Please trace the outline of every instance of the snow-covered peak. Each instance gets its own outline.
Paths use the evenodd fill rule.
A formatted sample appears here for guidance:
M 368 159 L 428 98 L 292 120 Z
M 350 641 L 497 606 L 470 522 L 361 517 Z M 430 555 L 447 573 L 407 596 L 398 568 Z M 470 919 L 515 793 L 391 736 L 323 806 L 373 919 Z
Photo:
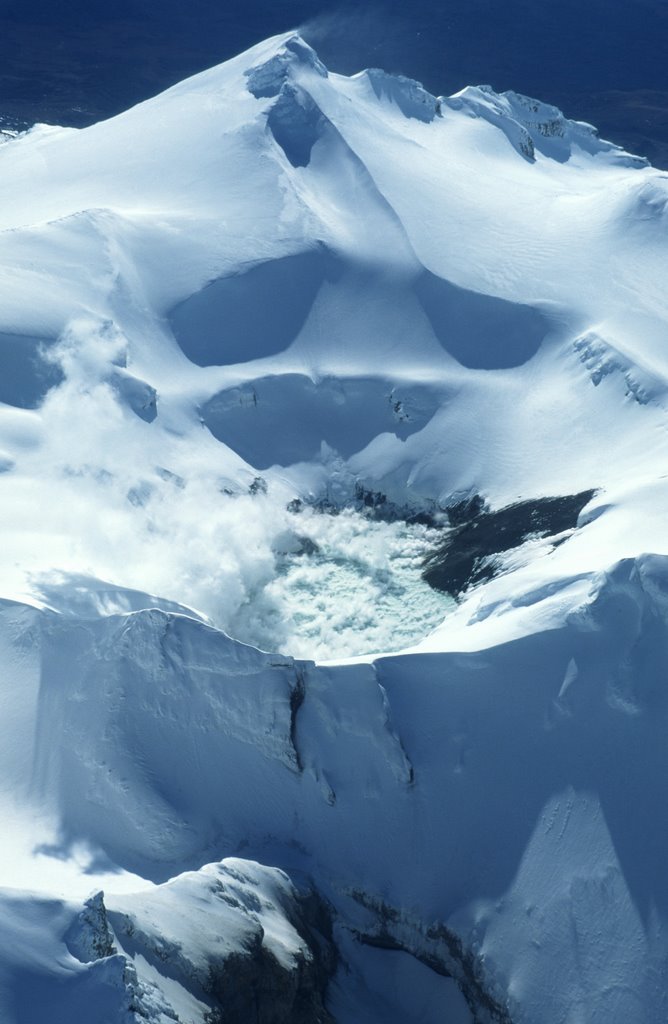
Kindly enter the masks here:
M 282 43 L 275 54 L 259 64 L 249 67 L 246 71 L 249 91 L 258 98 L 276 96 L 289 78 L 296 72 L 303 70 L 311 70 L 324 78 L 329 74 L 315 52 L 299 35 L 292 35 Z
M 629 167 L 647 166 L 647 161 L 643 158 L 630 155 L 614 144 L 599 139 L 596 128 L 584 122 L 570 120 L 555 106 L 512 91 L 498 93 L 489 85 L 467 87 L 450 97 L 441 97 L 442 106 L 451 110 L 464 111 L 471 117 L 482 117 L 503 131 L 520 154 L 530 161 L 535 159 L 536 150 L 560 162 L 565 162 L 570 158 L 575 147 L 590 155 L 609 154 L 616 162 Z
M 664 178 L 626 158 L 547 104 L 475 87 L 440 102 L 410 79 L 370 69 L 350 78 L 328 73 L 302 38 L 287 32 L 116 117 L 85 130 L 37 129 L 0 147 L 1 357 L 5 359 L 0 412 L 1 490 L 47 486 L 69 518 L 53 522 L 55 537 L 79 534 L 78 551 L 53 555 L 38 512 L 14 524 L 21 552 L 8 569 L 18 593 L 40 602 L 49 578 L 98 579 L 198 610 L 228 629 L 243 601 L 270 582 L 277 551 L 264 519 L 275 505 L 276 535 L 293 531 L 284 508 L 293 499 L 349 501 L 361 487 L 387 496 L 396 507 L 443 508 L 456 496 L 479 492 L 496 505 L 522 497 L 606 486 L 615 476 L 599 457 L 602 438 L 614 437 L 620 457 L 632 468 L 647 418 L 658 421 L 668 361 L 663 348 L 664 243 L 656 229 Z M 258 535 L 257 557 L 235 541 L 231 561 L 209 571 L 209 543 L 199 539 L 203 507 L 212 533 L 237 538 L 253 519 Z M 105 533 L 90 527 L 88 502 L 115 509 L 118 542 L 133 554 L 120 564 Z M 630 387 L 654 397 L 642 413 L 620 403 Z M 547 463 L 542 454 L 563 446 L 565 455 Z M 261 476 L 269 494 L 250 492 Z M 221 492 L 241 500 L 220 504 Z
M 301 38 L 289 32 L 82 132 L 41 126 L 0 145 L 0 808 L 6 828 L 1 854 L 0 1017 L 13 1020 L 16 985 L 23 985 L 22 1021 L 113 1021 L 247 1021 L 252 1010 L 234 995 L 269 979 L 276 1024 L 433 1022 L 437 1020 L 664 1022 L 666 829 L 658 827 L 666 771 L 665 702 L 668 413 L 666 178 L 543 103 L 477 86 L 440 101 L 410 79 L 371 69 L 350 78 L 328 72 Z M 323 897 L 306 904 L 285 873 L 312 876 Z M 437 593 L 426 568 L 459 567 Z M 12 891 L 65 890 L 77 904 Z M 330 987 L 334 943 L 344 963 Z M 220 859 L 252 856 L 269 867 Z

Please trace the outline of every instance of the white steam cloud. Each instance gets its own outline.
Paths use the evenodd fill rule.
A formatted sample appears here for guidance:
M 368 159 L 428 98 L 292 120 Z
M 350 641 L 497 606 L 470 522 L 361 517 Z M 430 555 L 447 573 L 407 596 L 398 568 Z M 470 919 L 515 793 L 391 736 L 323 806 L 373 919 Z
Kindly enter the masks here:
M 235 637 L 266 649 L 318 659 L 397 649 L 417 641 L 442 620 L 450 601 L 430 589 L 419 577 L 420 558 L 433 538 L 424 527 L 369 522 L 360 514 L 322 515 L 307 509 L 297 515 L 287 511 L 285 493 L 247 493 L 252 472 L 198 423 L 184 422 L 180 431 L 172 414 L 147 424 L 124 405 L 108 379 L 110 368 L 123 361 L 123 339 L 108 331 L 84 328 L 70 333 L 57 352 L 67 380 L 51 391 L 39 413 L 5 409 L 0 417 L 0 449 L 6 448 L 10 470 L 0 475 L 0 524 L 5 542 L 0 552 L 4 592 L 19 597 L 47 595 L 48 602 L 65 610 L 81 601 L 81 586 L 71 586 L 73 577 L 108 581 L 116 587 L 131 588 L 195 609 Z M 107 597 L 106 611 L 115 610 L 114 599 Z M 231 479 L 237 494 L 225 493 Z

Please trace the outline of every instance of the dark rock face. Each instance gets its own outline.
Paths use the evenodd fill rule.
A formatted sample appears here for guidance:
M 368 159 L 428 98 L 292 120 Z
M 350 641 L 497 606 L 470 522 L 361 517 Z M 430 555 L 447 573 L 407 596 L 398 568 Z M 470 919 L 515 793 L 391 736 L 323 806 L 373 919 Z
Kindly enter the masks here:
M 83 909 L 66 934 L 65 939 L 69 952 L 81 962 L 86 963 L 115 955 L 117 951 L 109 925 L 104 900 L 104 894 L 100 891 L 85 901 Z
M 209 1014 L 209 1024 L 250 1024 L 335 1024 L 323 1004 L 323 997 L 328 975 L 316 961 L 299 957 L 292 971 L 288 971 L 260 944 L 256 949 L 243 954 L 235 954 L 226 958 L 222 964 L 212 964 L 207 992 L 221 1008 Z
M 335 1024 L 325 1005 L 327 986 L 338 965 L 332 934 L 331 908 L 314 889 L 298 890 L 286 881 L 269 898 L 254 886 L 253 878 L 230 868 L 217 879 L 210 875 L 201 878 L 199 893 L 191 887 L 199 880 L 194 872 L 181 877 L 153 895 L 156 901 L 152 910 L 110 911 L 109 916 L 121 953 L 132 973 L 137 956 L 150 963 L 161 976 L 172 979 L 207 1007 L 203 1020 L 208 1024 Z M 193 944 L 191 931 L 169 933 L 156 924 L 155 910 L 164 898 L 169 902 L 171 886 L 189 893 L 196 911 L 206 901 L 215 928 Z M 94 906 L 90 900 L 76 925 L 81 932 L 97 958 L 116 954 L 101 893 Z M 279 953 L 267 937 L 261 913 L 268 909 L 283 916 L 286 928 L 296 931 L 299 940 Z M 134 984 L 140 1006 L 155 1003 L 157 988 L 145 980 Z M 188 901 L 170 905 L 174 921 L 188 909 Z M 168 1015 L 173 1012 L 168 995 L 162 1010 Z M 221 942 L 227 934 L 234 939 Z
M 260 934 L 247 950 L 229 955 L 210 964 L 209 977 L 203 987 L 214 1004 L 207 1024 L 304 1024 L 335 1024 L 325 1006 L 325 996 L 328 983 L 336 968 L 337 959 L 332 940 L 330 909 L 313 890 L 299 897 L 289 909 L 288 919 L 308 945 L 308 953 L 297 954 L 291 969 L 280 963 L 264 945 Z
M 495 511 L 486 509 L 480 495 L 447 509 L 451 526 L 444 539 L 425 560 L 422 576 L 434 588 L 456 596 L 469 587 L 492 578 L 499 572 L 494 556 L 519 546 L 531 537 L 554 537 L 577 526 L 578 516 L 596 492 L 588 490 L 569 496 L 539 498 L 516 503 Z

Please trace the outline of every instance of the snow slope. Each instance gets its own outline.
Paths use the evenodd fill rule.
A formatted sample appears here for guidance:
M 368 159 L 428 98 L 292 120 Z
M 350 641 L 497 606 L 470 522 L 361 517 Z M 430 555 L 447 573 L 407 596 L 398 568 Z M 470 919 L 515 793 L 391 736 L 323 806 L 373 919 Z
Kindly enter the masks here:
M 247 1020 L 251 995 L 260 1021 L 364 1022 L 663 1022 L 666 1016 L 665 668 L 668 639 L 667 423 L 666 177 L 542 102 L 480 86 L 438 99 L 410 80 L 373 70 L 348 78 L 330 74 L 298 35 L 279 36 L 111 120 L 81 131 L 39 126 L 0 145 L 0 418 L 1 626 L 0 802 L 7 835 L 0 858 L 2 917 L 0 1016 L 16 1024 L 73 1019 L 86 1004 L 90 1022 Z M 448 506 L 479 494 L 492 506 L 595 490 L 575 529 L 553 541 L 536 537 L 503 556 L 501 574 L 450 602 L 397 578 L 413 571 L 427 528 L 333 513 L 371 494 L 388 508 L 446 523 Z M 329 545 L 367 589 L 322 567 Z M 312 634 L 299 636 L 299 602 L 309 609 Z

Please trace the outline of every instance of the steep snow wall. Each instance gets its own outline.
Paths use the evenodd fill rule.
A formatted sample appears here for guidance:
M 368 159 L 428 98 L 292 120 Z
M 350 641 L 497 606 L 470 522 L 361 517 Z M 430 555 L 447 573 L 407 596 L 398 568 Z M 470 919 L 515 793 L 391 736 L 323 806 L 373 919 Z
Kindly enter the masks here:
M 591 593 L 560 628 L 468 655 L 405 655 L 360 665 L 322 667 L 260 654 L 189 618 L 151 611 L 86 621 L 41 614 L 40 688 L 33 719 L 35 748 L 29 780 L 17 772 L 12 786 L 30 786 L 31 799 L 60 820 L 60 857 L 82 839 L 115 863 L 157 881 L 223 851 L 235 851 L 313 878 L 332 908 L 339 928 L 367 944 L 404 951 L 457 980 L 471 1007 L 488 999 L 497 1019 L 547 1021 L 572 1018 L 585 1004 L 592 1020 L 661 1020 L 665 1010 L 663 918 L 667 912 L 662 784 L 666 769 L 663 668 L 668 640 L 668 564 L 663 557 L 624 562 L 593 582 Z M 25 647 L 25 635 L 15 630 L 14 647 Z M 115 903 L 133 913 L 133 899 Z M 577 944 L 567 938 L 563 929 L 577 931 Z

